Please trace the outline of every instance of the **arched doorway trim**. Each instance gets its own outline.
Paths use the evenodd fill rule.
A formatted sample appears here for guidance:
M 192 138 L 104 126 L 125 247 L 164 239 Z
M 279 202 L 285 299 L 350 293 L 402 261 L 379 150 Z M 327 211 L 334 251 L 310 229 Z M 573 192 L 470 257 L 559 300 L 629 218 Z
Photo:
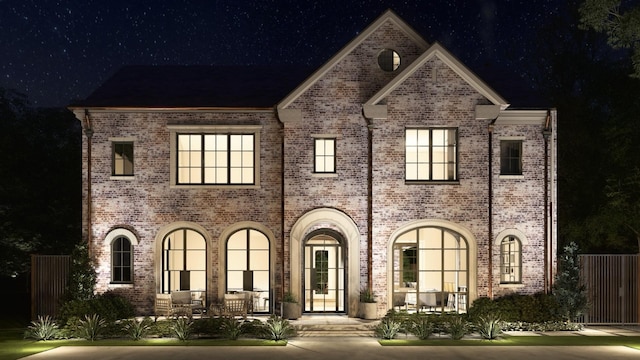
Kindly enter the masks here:
M 301 216 L 292 227 L 290 234 L 290 279 L 291 291 L 298 299 L 302 298 L 301 290 L 303 277 L 302 260 L 304 241 L 309 230 L 318 224 L 322 224 L 334 226 L 343 236 L 346 243 L 348 271 L 347 279 L 348 283 L 347 310 L 347 314 L 351 317 L 357 316 L 359 298 L 360 278 L 360 234 L 356 223 L 348 216 L 344 213 L 338 210 L 329 208 L 319 208 L 310 211 Z

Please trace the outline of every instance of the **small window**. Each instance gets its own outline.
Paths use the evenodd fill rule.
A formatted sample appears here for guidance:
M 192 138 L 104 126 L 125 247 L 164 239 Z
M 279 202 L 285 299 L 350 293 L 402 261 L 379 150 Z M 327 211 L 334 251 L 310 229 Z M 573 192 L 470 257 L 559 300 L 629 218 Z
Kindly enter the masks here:
M 134 168 L 133 155 L 134 155 L 133 142 L 113 142 L 112 145 L 113 150 L 112 169 L 112 176 L 133 176 L 134 172 Z
M 457 181 L 457 128 L 427 128 L 425 129 L 405 129 L 405 163 L 405 177 L 407 181 Z
M 398 69 L 400 65 L 400 58 L 399 54 L 395 51 L 391 49 L 384 49 L 379 53 L 378 58 L 378 64 L 381 69 L 387 72 L 392 72 Z
M 336 173 L 335 162 L 335 154 L 336 140 L 333 138 L 329 139 L 325 138 L 319 138 L 315 139 L 314 156 L 314 173 Z
M 112 251 L 112 283 L 132 283 L 132 246 L 130 240 L 124 236 L 119 236 L 111 243 Z
M 521 283 L 521 244 L 519 239 L 514 236 L 506 236 L 501 242 L 501 247 L 500 251 L 501 259 L 500 267 L 501 279 L 501 284 L 517 284 Z
M 501 145 L 500 162 L 500 175 L 522 175 L 522 140 L 501 140 L 500 147 Z

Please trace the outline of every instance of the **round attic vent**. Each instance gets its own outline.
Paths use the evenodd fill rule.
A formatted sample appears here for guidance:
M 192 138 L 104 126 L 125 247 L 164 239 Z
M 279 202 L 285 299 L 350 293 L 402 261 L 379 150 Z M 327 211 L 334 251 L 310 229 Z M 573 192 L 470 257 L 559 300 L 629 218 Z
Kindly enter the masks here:
M 388 72 L 392 72 L 398 69 L 400 65 L 400 56 L 395 50 L 389 49 L 384 49 L 379 53 L 378 58 L 378 64 L 381 69 Z

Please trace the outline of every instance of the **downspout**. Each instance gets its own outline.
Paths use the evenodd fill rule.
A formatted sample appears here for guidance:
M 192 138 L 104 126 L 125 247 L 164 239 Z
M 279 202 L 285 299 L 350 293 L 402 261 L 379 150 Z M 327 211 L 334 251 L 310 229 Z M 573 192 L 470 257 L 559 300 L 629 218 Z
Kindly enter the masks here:
M 86 108 L 85 110 L 84 123 L 84 130 L 87 141 L 87 195 L 86 202 L 87 212 L 86 216 L 87 224 L 87 248 L 89 257 L 92 258 L 92 250 L 91 246 L 92 240 L 92 215 L 91 217 L 92 209 L 92 172 L 91 168 L 92 162 L 92 156 L 91 152 L 92 148 L 92 143 L 93 129 L 89 112 Z
M 493 167 L 492 163 L 493 159 L 493 132 L 497 118 L 495 118 L 489 123 L 488 130 L 489 135 L 488 140 L 488 160 L 489 164 L 488 169 L 488 294 L 488 298 L 493 299 L 493 253 L 492 249 L 493 245 L 493 223 L 492 219 L 493 209 Z
M 282 255 L 280 256 L 281 264 L 280 263 L 281 268 L 280 305 L 280 315 L 283 315 L 283 301 L 285 292 L 284 288 L 285 282 L 285 218 L 285 149 L 285 126 L 278 116 L 279 121 L 281 125 L 281 174 L 281 249 Z M 274 313 L 276 309 L 275 304 L 277 303 L 274 301 L 269 303 L 271 308 L 272 306 Z M 273 297 L 275 299 L 275 292 Z
M 549 208 L 550 204 L 549 199 L 549 190 L 548 188 L 549 174 L 548 155 L 549 157 L 548 146 L 548 141 L 551 133 L 550 126 L 550 110 L 548 110 L 543 131 L 544 147 L 544 227 L 544 289 L 547 294 L 551 292 L 553 280 L 552 279 L 552 256 L 548 253 L 552 247 L 548 245 L 550 240 L 549 227 L 549 214 L 550 216 Z
M 367 196 L 367 281 L 368 289 L 373 289 L 372 276 L 372 264 L 373 258 L 372 242 L 373 244 L 372 235 L 372 229 L 373 223 L 372 218 L 373 214 L 372 197 L 373 193 L 372 189 L 373 167 L 373 148 L 372 150 L 373 142 L 372 138 L 373 136 L 373 119 L 367 119 L 368 124 L 368 163 Z

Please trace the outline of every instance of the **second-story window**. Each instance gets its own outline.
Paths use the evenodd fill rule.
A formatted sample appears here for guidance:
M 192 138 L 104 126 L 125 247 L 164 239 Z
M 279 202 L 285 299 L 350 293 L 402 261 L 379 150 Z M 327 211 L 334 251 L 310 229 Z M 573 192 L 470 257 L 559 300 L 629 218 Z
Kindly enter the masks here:
M 409 128 L 405 130 L 405 168 L 406 172 L 405 176 L 407 181 L 453 181 L 458 180 L 457 169 L 457 128 Z
M 254 159 L 255 139 L 254 134 L 178 134 L 177 142 L 178 146 L 177 157 L 177 184 L 219 184 L 228 185 L 241 184 L 246 185 L 255 183 L 255 163 Z
M 335 138 L 315 138 L 314 155 L 314 173 L 336 173 L 335 161 L 336 163 L 336 142 Z
M 523 143 L 522 140 L 500 140 L 500 175 L 522 175 L 523 168 L 522 163 L 522 147 Z
M 116 142 L 112 142 L 112 176 L 134 176 L 134 171 L 133 173 L 134 167 L 133 157 L 134 151 L 133 142 Z

